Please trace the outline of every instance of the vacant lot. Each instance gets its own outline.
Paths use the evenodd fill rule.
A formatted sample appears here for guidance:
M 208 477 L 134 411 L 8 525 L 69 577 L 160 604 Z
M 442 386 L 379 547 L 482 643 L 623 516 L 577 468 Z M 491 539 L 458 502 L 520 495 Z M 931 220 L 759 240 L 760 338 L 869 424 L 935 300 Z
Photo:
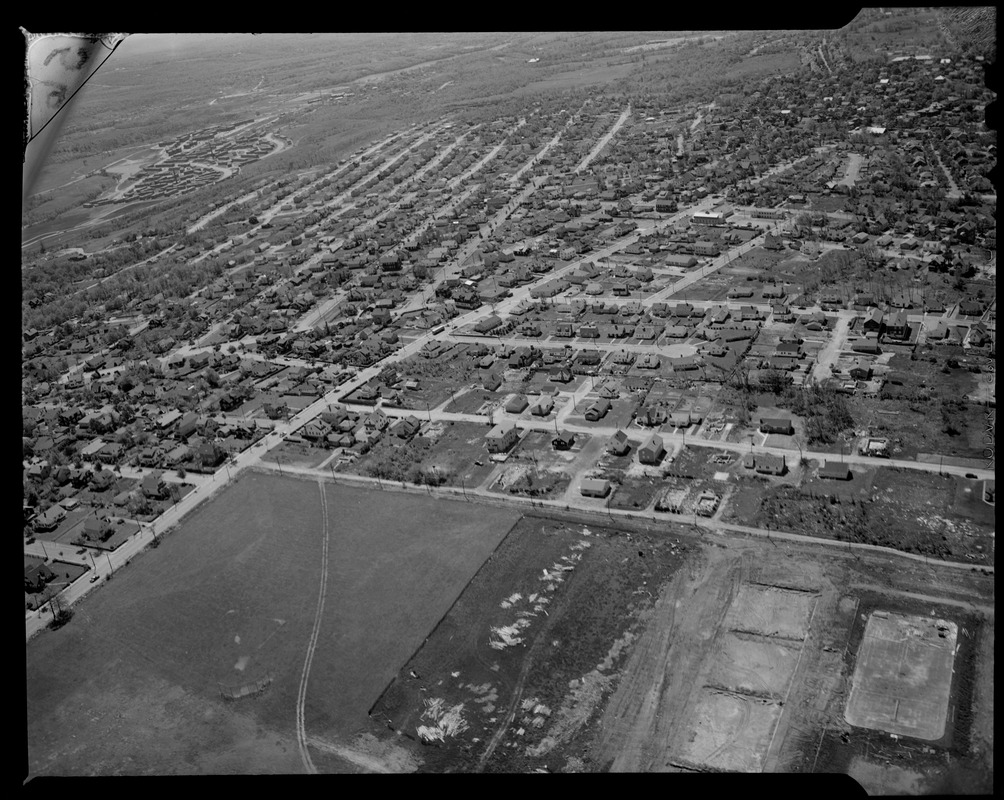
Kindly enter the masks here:
M 570 525 L 529 517 L 520 522 L 480 572 L 424 646 L 415 654 L 374 709 L 374 716 L 411 739 L 436 743 L 426 766 L 438 770 L 526 771 L 543 766 L 555 771 L 576 763 L 601 707 L 602 698 L 614 683 L 618 661 L 634 636 L 630 632 L 638 615 L 651 605 L 652 595 L 647 586 L 657 587 L 671 575 L 681 560 L 680 549 L 669 537 L 619 533 L 614 530 Z
M 927 617 L 892 615 L 877 611 L 870 617 L 859 649 L 853 683 L 845 714 L 847 721 L 853 725 L 926 740 L 939 740 L 945 733 L 958 627 L 955 623 Z
M 882 467 L 865 470 L 853 467 L 853 480 L 845 482 L 814 478 L 803 485 L 771 485 L 758 479 L 742 478 L 724 514 L 725 520 L 816 536 L 875 544 L 949 560 L 971 560 L 975 564 L 994 564 L 994 525 L 991 506 L 981 501 L 982 485 L 979 481 L 911 470 Z
M 366 712 L 512 525 L 515 517 L 509 512 L 451 501 L 325 485 L 328 530 L 322 533 L 321 491 L 318 482 L 248 473 L 169 536 L 81 604 L 70 625 L 33 640 L 27 647 L 29 764 L 33 775 L 303 772 L 296 741 L 297 700 L 318 604 L 327 535 L 326 593 L 304 698 L 304 728 L 308 737 L 326 742 L 346 741 L 367 725 Z M 262 697 L 224 704 L 217 689 L 265 678 L 271 681 Z M 320 770 L 345 771 L 347 763 L 313 750 L 313 760 Z

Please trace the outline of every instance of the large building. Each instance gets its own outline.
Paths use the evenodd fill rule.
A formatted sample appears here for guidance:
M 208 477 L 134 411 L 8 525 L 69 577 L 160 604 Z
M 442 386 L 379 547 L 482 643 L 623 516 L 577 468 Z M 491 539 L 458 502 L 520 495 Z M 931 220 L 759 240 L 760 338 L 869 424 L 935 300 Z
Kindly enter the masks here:
M 691 224 L 698 225 L 721 226 L 726 224 L 726 219 L 724 214 L 720 212 L 697 212 L 691 218 Z
M 519 436 L 518 431 L 514 423 L 508 422 L 503 422 L 493 427 L 486 436 L 486 444 L 487 448 L 490 453 L 504 453 L 511 449 L 518 440 Z

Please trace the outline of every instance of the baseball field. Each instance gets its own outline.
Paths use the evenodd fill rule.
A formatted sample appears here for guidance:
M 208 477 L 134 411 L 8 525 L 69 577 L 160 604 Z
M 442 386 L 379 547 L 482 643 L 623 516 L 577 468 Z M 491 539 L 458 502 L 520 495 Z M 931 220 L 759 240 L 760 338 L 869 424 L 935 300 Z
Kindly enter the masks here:
M 517 520 L 513 512 L 454 501 L 355 488 L 251 472 L 189 518 L 156 549 L 147 551 L 79 606 L 71 624 L 30 641 L 27 647 L 27 724 L 29 768 L 32 775 L 235 773 L 288 773 L 410 767 L 407 757 L 375 745 L 366 713 Z

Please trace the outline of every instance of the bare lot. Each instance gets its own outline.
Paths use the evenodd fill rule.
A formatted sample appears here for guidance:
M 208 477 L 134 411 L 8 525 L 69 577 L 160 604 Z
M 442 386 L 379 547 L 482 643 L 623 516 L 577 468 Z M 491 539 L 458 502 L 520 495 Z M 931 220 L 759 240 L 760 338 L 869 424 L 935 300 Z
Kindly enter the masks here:
M 652 594 L 646 587 L 662 583 L 680 563 L 679 548 L 669 539 L 527 518 L 514 529 L 427 642 L 412 659 L 374 709 L 374 715 L 409 738 L 431 740 L 438 745 L 432 765 L 436 770 L 527 770 L 547 764 L 554 772 L 570 766 L 574 772 L 582 741 L 615 677 L 618 662 L 633 638 L 631 630 L 638 615 L 651 605 Z
M 846 720 L 853 725 L 926 740 L 938 740 L 945 734 L 958 627 L 955 623 L 938 619 L 893 615 L 877 612 L 870 616 L 859 651 L 851 692 L 845 712 Z
M 953 560 L 969 560 L 978 565 L 994 563 L 994 536 L 993 507 L 981 501 L 983 488 L 979 481 L 911 470 L 882 467 L 863 469 L 854 466 L 850 482 L 812 478 L 799 485 L 771 485 L 760 479 L 743 478 L 723 514 L 723 519 L 809 535 L 877 544 L 915 553 Z

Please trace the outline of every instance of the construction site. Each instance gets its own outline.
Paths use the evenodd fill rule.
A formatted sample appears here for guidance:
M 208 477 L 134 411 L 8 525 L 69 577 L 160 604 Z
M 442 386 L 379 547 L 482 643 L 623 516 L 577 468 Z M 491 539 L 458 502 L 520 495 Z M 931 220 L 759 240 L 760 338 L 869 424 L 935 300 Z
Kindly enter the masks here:
M 870 793 L 980 792 L 992 789 L 993 576 L 984 569 L 960 568 L 868 549 L 702 533 L 681 525 L 649 531 L 626 521 L 615 529 L 529 518 L 518 524 L 371 710 L 371 719 L 414 743 L 428 771 L 619 772 L 788 772 L 849 774 Z

